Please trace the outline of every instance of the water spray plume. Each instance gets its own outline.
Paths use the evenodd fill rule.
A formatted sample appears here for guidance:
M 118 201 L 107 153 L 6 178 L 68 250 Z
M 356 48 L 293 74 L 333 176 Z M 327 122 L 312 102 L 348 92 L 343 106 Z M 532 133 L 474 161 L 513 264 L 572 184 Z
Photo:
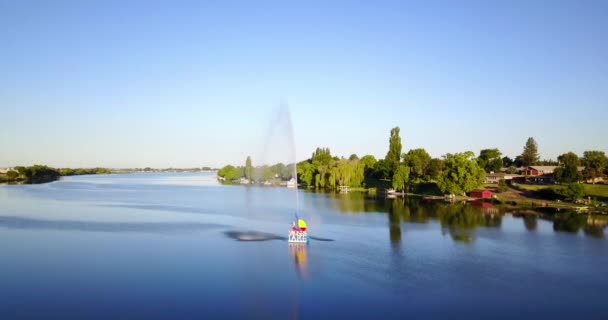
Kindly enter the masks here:
M 288 104 L 282 101 L 280 109 L 286 118 L 288 138 L 290 142 L 290 159 L 293 164 L 293 174 L 292 176 L 295 181 L 296 187 L 294 189 L 295 193 L 296 205 L 296 218 L 297 220 L 297 215 L 299 211 L 299 202 L 298 189 L 297 164 L 295 142 L 295 137 L 292 123 L 291 116 Z
M 272 118 L 272 120 L 267 132 L 267 137 L 264 144 L 261 162 L 264 163 L 271 162 L 282 159 L 285 160 L 285 151 L 287 151 L 288 162 L 287 165 L 292 165 L 292 176 L 296 183 L 295 194 L 295 215 L 297 216 L 299 209 L 299 197 L 297 187 L 298 183 L 297 170 L 297 166 L 295 137 L 293 127 L 289 105 L 286 101 L 281 101 Z M 284 148 L 278 148 L 281 150 L 277 150 L 277 145 L 281 145 L 282 141 L 284 144 Z M 279 153 L 273 155 L 278 159 L 274 159 L 272 153 Z

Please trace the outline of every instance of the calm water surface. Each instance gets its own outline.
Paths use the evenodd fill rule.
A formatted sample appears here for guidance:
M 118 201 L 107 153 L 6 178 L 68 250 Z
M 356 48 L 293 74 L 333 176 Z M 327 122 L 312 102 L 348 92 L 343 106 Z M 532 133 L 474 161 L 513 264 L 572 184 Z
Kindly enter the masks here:
M 0 186 L 0 319 L 37 318 L 308 318 L 464 318 L 608 318 L 608 247 L 602 222 L 577 215 L 560 214 L 558 219 L 507 214 L 491 208 L 424 202 L 418 199 L 395 200 L 366 198 L 359 194 L 340 195 L 299 191 L 301 216 L 307 220 L 313 240 L 307 245 L 287 245 L 286 236 L 295 206 L 294 189 L 218 185 L 213 174 L 176 174 L 138 174 L 70 177 L 44 185 Z

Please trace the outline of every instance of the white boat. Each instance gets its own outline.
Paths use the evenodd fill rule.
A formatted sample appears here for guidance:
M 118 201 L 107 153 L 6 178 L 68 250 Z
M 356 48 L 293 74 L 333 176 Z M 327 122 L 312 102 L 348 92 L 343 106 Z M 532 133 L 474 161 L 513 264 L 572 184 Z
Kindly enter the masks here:
M 295 179 L 293 178 L 291 178 L 287 183 L 287 187 L 290 188 L 295 188 L 297 187 L 297 183 Z

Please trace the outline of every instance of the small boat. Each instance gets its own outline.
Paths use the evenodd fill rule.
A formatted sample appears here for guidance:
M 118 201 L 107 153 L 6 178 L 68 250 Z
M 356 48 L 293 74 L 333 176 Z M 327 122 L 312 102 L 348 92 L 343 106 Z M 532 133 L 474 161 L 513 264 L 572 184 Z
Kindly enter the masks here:
M 290 188 L 295 188 L 297 187 L 297 183 L 295 179 L 293 178 L 291 178 L 287 183 L 287 187 Z

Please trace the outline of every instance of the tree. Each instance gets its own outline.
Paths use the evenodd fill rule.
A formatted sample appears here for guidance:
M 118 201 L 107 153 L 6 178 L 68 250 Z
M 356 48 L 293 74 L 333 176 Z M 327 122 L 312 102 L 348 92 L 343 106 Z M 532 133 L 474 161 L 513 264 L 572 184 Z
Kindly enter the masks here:
M 218 171 L 218 176 L 223 178 L 228 182 L 233 181 L 231 180 L 239 179 L 242 175 L 242 170 L 231 165 L 227 165 L 222 168 Z
M 523 151 L 521 155 L 522 158 L 521 158 L 523 166 L 530 166 L 536 164 L 539 160 L 538 147 L 536 141 L 531 137 L 529 137 L 527 141 Z
M 252 165 L 251 157 L 249 155 L 246 160 L 245 167 L 245 177 L 250 180 L 252 179 L 253 168 Z
M 487 172 L 497 172 L 501 169 L 503 165 L 503 161 L 501 157 L 501 152 L 497 149 L 482 149 L 479 154 L 478 161 L 479 165 Z
M 504 179 L 500 179 L 498 183 L 498 192 L 501 193 L 505 192 L 509 189 L 508 188 Z
M 558 158 L 561 167 L 556 168 L 554 172 L 554 176 L 556 180 L 561 183 L 572 183 L 580 181 L 582 177 L 581 173 L 577 170 L 580 165 L 580 160 L 578 156 L 572 152 L 560 155 Z
M 452 194 L 463 194 L 481 186 L 485 174 L 482 168 L 475 161 L 473 152 L 468 151 L 463 153 L 450 154 L 444 155 L 444 168 L 439 177 L 437 184 L 442 191 Z
M 19 173 L 17 171 L 11 170 L 6 173 L 8 174 L 6 174 L 9 181 L 12 181 L 19 177 Z
M 386 161 L 390 170 L 388 175 L 392 175 L 395 171 L 400 162 L 401 157 L 401 153 L 402 147 L 400 135 L 400 127 L 396 127 L 391 129 L 389 141 L 389 150 L 385 158 L 385 162 Z
M 17 167 L 15 168 L 24 179 L 28 183 L 41 183 L 53 181 L 59 179 L 61 173 L 56 169 L 43 165 L 34 165 L 29 167 Z
M 513 165 L 514 165 L 514 160 L 507 156 L 506 156 L 502 158 L 503 166 L 505 167 L 509 167 Z
M 429 164 L 427 172 L 429 180 L 433 180 L 437 181 L 444 167 L 444 163 L 443 159 L 433 158 Z
M 517 167 L 517 168 L 525 166 L 524 165 L 524 161 L 522 156 L 521 155 L 517 155 L 513 162 L 513 166 Z
M 313 179 L 315 172 L 314 168 L 310 162 L 306 160 L 301 162 L 297 164 L 297 168 L 298 180 L 302 183 L 309 187 L 312 186 Z
M 328 165 L 332 158 L 329 148 L 317 148 L 315 152 L 312 155 L 311 159 L 311 163 L 316 167 L 320 166 L 321 165 Z
M 355 154 L 351 154 L 349 158 L 349 160 L 359 160 L 358 156 Z
M 569 184 L 568 184 L 564 191 L 563 190 L 565 196 L 569 199 L 574 202 L 579 199 L 583 198 L 586 195 L 585 190 L 583 185 L 575 183 L 571 183 Z
M 387 179 L 391 177 L 391 170 L 390 166 L 386 160 L 382 158 L 382 160 L 377 161 L 374 166 L 374 170 L 377 178 L 380 179 Z
M 539 161 L 535 164 L 542 166 L 555 166 L 559 165 L 559 162 L 556 161 L 551 159 L 545 159 L 541 161 Z
M 368 168 L 373 168 L 376 162 L 377 162 L 376 158 L 372 155 L 365 155 L 360 159 L 360 163 L 361 163 L 365 166 L 366 170 Z
M 364 165 L 357 160 L 342 160 L 338 162 L 334 174 L 336 181 L 339 186 L 347 186 L 356 188 L 361 187 L 364 179 Z
M 404 165 L 409 166 L 411 171 L 411 177 L 414 182 L 420 182 L 423 180 L 429 180 L 427 174 L 428 168 L 430 164 L 432 159 L 430 155 L 423 149 L 419 148 L 420 149 L 415 149 L 409 150 L 407 154 L 403 154 Z
M 585 178 L 592 181 L 592 183 L 595 183 L 595 179 L 601 177 L 603 174 L 603 172 L 608 164 L 608 159 L 603 151 L 585 151 L 583 157 L 582 162 L 585 168 L 584 173 Z
M 393 176 L 392 181 L 392 185 L 395 190 L 405 190 L 405 186 L 409 181 L 410 168 L 404 165 L 399 165 Z
M 282 180 L 288 180 L 294 177 L 294 164 L 287 164 L 289 165 L 280 166 L 279 174 Z M 280 162 L 279 165 L 282 165 Z

